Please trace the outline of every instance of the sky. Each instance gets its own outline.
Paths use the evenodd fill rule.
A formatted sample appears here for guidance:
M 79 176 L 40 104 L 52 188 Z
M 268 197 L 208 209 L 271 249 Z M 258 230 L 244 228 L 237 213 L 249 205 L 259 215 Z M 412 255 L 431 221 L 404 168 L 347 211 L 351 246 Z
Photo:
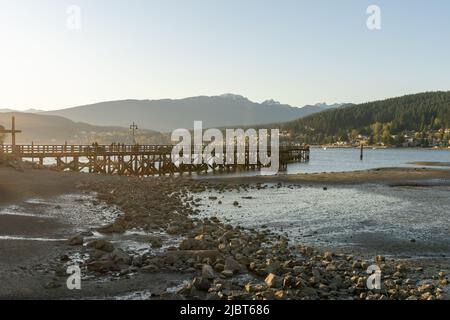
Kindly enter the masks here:
M 178 98 L 229 93 L 240 94 L 258 102 L 270 99 L 297 106 L 322 102 L 332 103 L 363 102 L 425 91 L 450 90 L 450 1 L 446 0 L 339 0 L 244 0 L 0 0 L 0 108 L 52 110 L 110 100 Z M 371 4 L 380 7 L 380 29 L 369 30 L 367 9 Z M 73 8 L 81 9 L 78 16 Z

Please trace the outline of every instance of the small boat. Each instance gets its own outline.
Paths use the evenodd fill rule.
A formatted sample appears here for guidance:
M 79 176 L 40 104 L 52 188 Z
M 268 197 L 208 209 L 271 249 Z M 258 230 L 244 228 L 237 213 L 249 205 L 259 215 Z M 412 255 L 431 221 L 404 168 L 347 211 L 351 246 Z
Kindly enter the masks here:
M 327 147 L 324 147 L 323 150 L 326 151 L 327 149 Z

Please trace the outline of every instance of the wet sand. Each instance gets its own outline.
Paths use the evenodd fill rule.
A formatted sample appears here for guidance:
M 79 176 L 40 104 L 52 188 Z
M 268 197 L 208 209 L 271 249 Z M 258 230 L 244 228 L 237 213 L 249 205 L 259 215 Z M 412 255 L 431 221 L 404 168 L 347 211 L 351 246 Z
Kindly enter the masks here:
M 46 206 L 39 203 L 30 204 L 23 202 L 29 199 L 53 200 L 59 196 L 70 194 L 79 194 L 81 199 L 83 190 L 80 190 L 79 185 L 102 180 L 113 184 L 128 179 L 119 177 L 90 175 L 79 173 L 67 173 L 48 170 L 38 170 L 26 169 L 22 172 L 12 168 L 0 166 L 0 209 L 13 205 L 19 205 L 25 207 L 27 211 L 24 215 L 17 215 L 13 212 L 0 215 L 0 299 L 84 299 L 127 298 L 127 294 L 134 291 L 147 291 L 155 295 L 162 293 L 168 287 L 177 285 L 192 275 L 167 271 L 156 274 L 139 274 L 131 278 L 122 277 L 116 281 L 108 281 L 84 280 L 81 291 L 69 291 L 64 284 L 68 276 L 65 269 L 61 267 L 61 259 L 71 253 L 74 249 L 67 245 L 67 237 L 77 233 L 76 228 L 63 218 L 45 216 L 45 212 L 51 205 Z M 89 230 L 92 225 L 86 224 L 84 229 Z
M 427 166 L 444 167 L 450 167 L 450 162 L 430 162 L 423 161 L 419 162 L 413 162 L 410 164 L 412 164 L 420 166 Z
M 208 182 L 219 184 L 235 184 L 258 183 L 278 183 L 305 184 L 320 184 L 347 185 L 368 184 L 366 183 L 389 185 L 393 186 L 398 185 L 410 186 L 431 185 L 450 185 L 450 170 L 445 170 L 422 168 L 382 168 L 378 169 L 349 172 L 326 173 L 301 174 L 266 176 L 232 177 L 208 178 Z

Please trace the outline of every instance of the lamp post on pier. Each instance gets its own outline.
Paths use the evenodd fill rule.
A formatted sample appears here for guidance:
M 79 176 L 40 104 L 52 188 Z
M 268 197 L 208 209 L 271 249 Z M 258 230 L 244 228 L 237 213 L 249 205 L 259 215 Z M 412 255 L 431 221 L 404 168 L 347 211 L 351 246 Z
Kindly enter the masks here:
M 137 123 L 136 125 L 134 121 L 132 125 L 130 125 L 130 130 L 132 130 L 132 132 L 133 144 L 136 145 L 135 135 L 135 131 L 139 129 L 138 128 Z

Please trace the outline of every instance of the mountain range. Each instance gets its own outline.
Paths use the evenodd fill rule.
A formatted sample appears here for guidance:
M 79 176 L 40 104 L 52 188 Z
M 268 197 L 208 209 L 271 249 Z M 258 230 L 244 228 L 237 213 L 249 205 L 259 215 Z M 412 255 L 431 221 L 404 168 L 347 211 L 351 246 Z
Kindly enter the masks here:
M 341 106 L 340 104 L 330 105 L 325 104 L 309 105 L 299 108 L 277 102 L 273 100 L 268 100 L 261 103 L 253 102 L 243 96 L 231 94 L 216 96 L 200 96 L 181 99 L 145 100 L 125 100 L 104 102 L 65 109 L 43 112 L 39 114 L 62 116 L 76 122 L 83 122 L 95 125 L 128 127 L 131 123 L 136 122 L 140 128 L 164 132 L 170 132 L 175 129 L 180 128 L 192 129 L 194 120 L 201 120 L 205 128 L 218 127 L 258 125 L 270 123 L 290 121 L 332 108 Z
M 33 113 L 15 112 L 4 112 L 0 114 L 0 126 L 11 129 L 11 116 L 16 117 L 16 129 L 23 131 L 16 135 L 18 144 L 31 144 L 32 142 L 36 144 L 63 144 L 67 142 L 69 144 L 89 144 L 93 142 L 98 142 L 104 144 L 109 144 L 114 142 L 123 143 L 131 143 L 132 139 L 129 128 L 110 126 L 97 126 L 88 124 L 81 122 L 74 122 L 63 117 Z M 138 138 L 140 143 L 145 144 L 167 143 L 170 137 L 154 131 L 146 130 L 139 130 Z M 10 143 L 9 135 L 5 138 L 5 143 Z
M 170 132 L 177 128 L 183 128 L 192 129 L 194 120 L 202 120 L 204 128 L 211 127 L 235 127 L 287 122 L 319 112 L 343 106 L 339 104 L 329 105 L 322 103 L 298 108 L 272 100 L 268 100 L 261 103 L 253 102 L 243 96 L 231 94 L 227 94 L 219 96 L 201 96 L 175 100 L 171 99 L 155 100 L 125 100 L 105 102 L 51 111 L 42 111 L 34 108 L 23 112 L 18 112 L 12 109 L 0 109 L 0 125 L 10 128 L 10 117 L 15 115 L 18 129 L 22 130 L 21 134 L 17 135 L 17 141 L 21 144 L 33 143 L 50 144 L 61 144 L 66 142 L 70 144 L 81 144 L 94 142 L 105 143 L 131 143 L 130 124 L 134 122 L 138 125 L 137 141 L 142 144 L 147 143 L 168 143 L 170 138 Z

